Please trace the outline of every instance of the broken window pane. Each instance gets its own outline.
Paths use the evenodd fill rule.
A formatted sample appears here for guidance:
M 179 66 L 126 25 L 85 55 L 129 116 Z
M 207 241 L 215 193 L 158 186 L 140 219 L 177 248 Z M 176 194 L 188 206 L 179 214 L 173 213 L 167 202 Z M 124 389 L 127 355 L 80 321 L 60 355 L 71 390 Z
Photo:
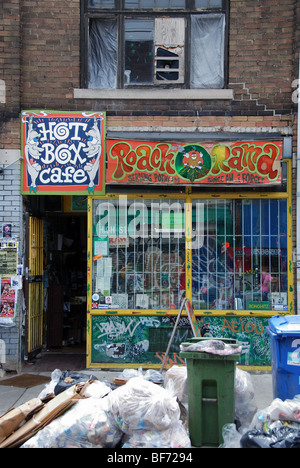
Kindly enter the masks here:
M 191 88 L 222 88 L 224 85 L 224 45 L 225 23 L 225 16 L 222 14 L 210 14 L 206 15 L 192 15 L 191 20 Z
M 132 83 L 140 84 L 153 82 L 154 48 L 153 31 L 154 33 L 154 21 L 151 19 L 125 19 L 125 84 Z
M 157 64 L 156 79 L 159 80 L 172 80 L 170 81 L 178 80 L 179 76 L 179 65 L 178 54 L 173 53 L 160 47 L 157 50 Z M 163 59 L 158 59 L 163 56 Z M 176 69 L 176 71 L 173 70 Z
M 117 66 L 117 21 L 113 19 L 99 19 L 95 20 L 91 20 L 89 36 L 90 43 L 89 66 L 89 77 L 88 88 L 100 88 L 105 89 L 116 88 Z

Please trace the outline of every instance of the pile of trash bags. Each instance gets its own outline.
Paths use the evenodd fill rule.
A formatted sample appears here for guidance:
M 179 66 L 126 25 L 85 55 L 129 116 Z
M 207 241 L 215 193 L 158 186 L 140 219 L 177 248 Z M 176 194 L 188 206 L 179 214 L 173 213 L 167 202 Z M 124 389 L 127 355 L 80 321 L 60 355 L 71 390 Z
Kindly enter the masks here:
M 270 406 L 262 410 L 256 412 L 252 420 L 249 425 L 245 424 L 239 427 L 235 424 L 228 424 L 223 427 L 223 438 L 224 442 L 220 448 L 300 448 L 300 395 L 296 395 L 293 399 L 282 400 L 279 398 L 274 399 Z
M 11 433 L 5 431 L 1 440 L 1 428 L 7 427 L 7 421 L 11 423 L 10 412 L 0 418 L 0 448 L 10 447 L 31 448 L 191 448 L 188 426 L 188 408 L 187 371 L 186 367 L 173 365 L 164 375 L 155 370 L 149 370 L 144 373 L 142 369 L 125 369 L 116 380 L 123 383 L 117 385 L 99 380 L 93 375 L 56 370 L 51 374 L 51 380 L 34 401 L 28 402 L 28 408 L 18 408 L 18 413 L 27 417 L 18 419 L 18 427 L 9 426 Z M 236 411 L 236 420 L 241 427 L 249 423 L 256 411 L 254 395 L 250 374 L 237 368 L 235 387 Z M 29 414 L 29 408 L 34 410 Z
M 119 377 L 127 380 L 125 384 L 119 386 L 98 380 L 95 376 L 66 371 L 62 372 L 57 369 L 52 373 L 50 383 L 46 385 L 37 399 L 43 406 L 32 418 L 20 427 L 0 444 L 1 448 L 9 447 L 32 448 L 137 448 L 159 447 L 166 448 L 187 448 L 191 446 L 185 418 L 182 414 L 181 405 L 174 391 L 175 386 L 169 382 L 165 387 L 164 379 L 160 373 L 151 370 L 143 374 L 141 370 L 127 370 Z M 56 416 L 51 420 L 51 414 Z

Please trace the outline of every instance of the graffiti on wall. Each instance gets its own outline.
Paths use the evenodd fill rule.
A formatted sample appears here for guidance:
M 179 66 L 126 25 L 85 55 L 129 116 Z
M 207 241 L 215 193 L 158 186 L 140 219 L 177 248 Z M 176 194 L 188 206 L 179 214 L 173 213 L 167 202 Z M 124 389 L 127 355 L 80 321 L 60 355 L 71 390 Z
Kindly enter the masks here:
M 144 316 L 137 317 L 131 316 L 114 316 L 92 316 L 92 363 L 146 363 L 161 364 L 164 358 L 168 343 L 172 333 L 174 322 L 174 317 Z M 268 323 L 268 318 L 256 317 L 232 317 L 228 316 L 218 317 L 208 317 L 197 317 L 199 326 L 208 325 L 210 330 L 210 336 L 214 337 L 233 338 L 242 346 L 240 365 L 259 366 L 269 366 L 271 361 L 269 338 L 265 330 Z M 181 317 L 166 363 L 170 365 L 185 363 L 180 357 L 180 344 L 188 340 L 192 334 L 187 317 Z

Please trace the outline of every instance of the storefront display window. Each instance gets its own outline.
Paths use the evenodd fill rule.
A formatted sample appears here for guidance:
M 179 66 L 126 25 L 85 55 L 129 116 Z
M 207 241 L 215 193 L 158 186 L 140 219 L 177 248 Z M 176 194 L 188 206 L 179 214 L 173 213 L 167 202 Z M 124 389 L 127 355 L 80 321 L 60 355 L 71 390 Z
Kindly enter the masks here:
M 232 310 L 288 310 L 287 285 L 287 263 L 286 200 L 273 199 L 263 200 L 193 200 L 193 213 L 196 209 L 196 204 L 203 203 L 203 237 L 198 237 L 198 245 L 194 244 L 192 255 L 193 271 L 192 275 L 193 293 L 193 304 L 195 309 Z M 193 232 L 196 228 L 197 223 L 193 214 Z
M 287 204 L 286 199 L 190 199 L 187 195 L 180 198 L 133 198 L 117 195 L 114 199 L 94 198 L 92 208 L 93 216 L 91 293 L 91 309 L 118 311 L 143 310 L 149 312 L 178 310 L 183 293 L 191 298 L 194 309 L 199 311 L 208 310 L 288 311 Z
M 130 199 L 120 197 L 116 200 L 95 200 L 93 206 L 93 263 L 92 286 L 92 309 L 110 308 L 115 309 L 177 309 L 180 304 L 180 280 L 184 271 L 185 255 L 184 206 L 185 200 Z

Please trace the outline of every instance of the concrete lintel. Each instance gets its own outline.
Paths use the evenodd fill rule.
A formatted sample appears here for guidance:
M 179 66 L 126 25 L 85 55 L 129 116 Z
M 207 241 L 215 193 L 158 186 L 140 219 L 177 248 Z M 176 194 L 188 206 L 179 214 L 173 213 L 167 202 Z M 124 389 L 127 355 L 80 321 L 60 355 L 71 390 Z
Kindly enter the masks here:
M 132 100 L 232 100 L 234 97 L 234 93 L 232 89 L 155 89 L 137 89 L 74 89 L 74 99 L 90 99 L 113 100 L 117 99 Z

